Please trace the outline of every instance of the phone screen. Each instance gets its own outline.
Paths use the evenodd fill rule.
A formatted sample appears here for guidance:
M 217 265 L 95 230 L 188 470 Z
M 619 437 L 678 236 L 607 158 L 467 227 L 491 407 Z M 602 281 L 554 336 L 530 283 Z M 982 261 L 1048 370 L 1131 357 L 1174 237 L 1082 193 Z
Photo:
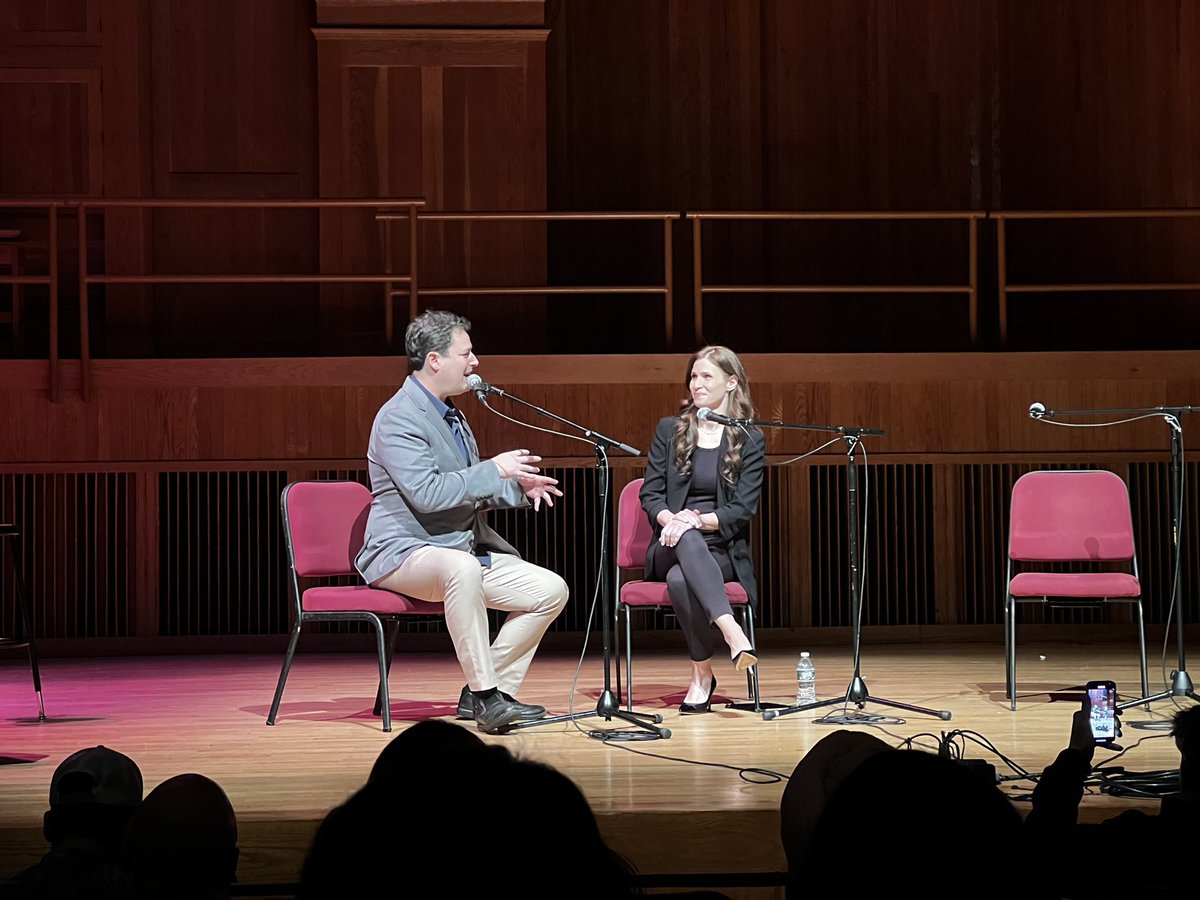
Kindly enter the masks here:
M 1093 737 L 1098 742 L 1110 742 L 1116 738 L 1115 696 L 1115 685 L 1111 682 L 1088 682 L 1087 691 L 1090 708 L 1090 721 Z

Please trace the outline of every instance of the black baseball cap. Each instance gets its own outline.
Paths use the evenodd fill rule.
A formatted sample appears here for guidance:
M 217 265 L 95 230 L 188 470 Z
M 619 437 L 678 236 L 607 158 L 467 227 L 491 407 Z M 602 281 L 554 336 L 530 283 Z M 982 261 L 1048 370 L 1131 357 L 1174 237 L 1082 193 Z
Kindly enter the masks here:
M 139 805 L 143 796 L 143 781 L 141 773 L 135 762 L 124 754 L 100 745 L 80 750 L 67 757 L 55 771 L 50 784 L 49 801 L 52 808 L 67 805 L 85 805 L 90 804 L 132 808 Z

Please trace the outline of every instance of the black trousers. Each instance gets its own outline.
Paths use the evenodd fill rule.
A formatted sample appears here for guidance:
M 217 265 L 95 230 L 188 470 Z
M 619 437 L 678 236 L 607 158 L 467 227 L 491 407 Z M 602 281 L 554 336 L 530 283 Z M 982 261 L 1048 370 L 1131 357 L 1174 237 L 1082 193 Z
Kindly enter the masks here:
M 683 533 L 675 547 L 660 546 L 654 554 L 654 569 L 650 580 L 666 582 L 674 611 L 684 633 L 691 660 L 701 662 L 710 659 L 714 653 L 715 639 L 712 623 L 722 615 L 733 613 L 724 589 L 724 582 L 736 580 L 730 560 L 723 546 L 709 546 L 700 530 L 690 529 Z

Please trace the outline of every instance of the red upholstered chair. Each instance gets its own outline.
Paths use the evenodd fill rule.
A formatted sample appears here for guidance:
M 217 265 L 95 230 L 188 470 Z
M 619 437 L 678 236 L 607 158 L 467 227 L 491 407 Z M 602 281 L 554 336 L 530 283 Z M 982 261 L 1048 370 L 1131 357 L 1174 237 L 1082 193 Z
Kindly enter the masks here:
M 616 574 L 614 583 L 620 584 L 620 572 L 624 569 L 643 569 L 648 547 L 653 539 L 653 530 L 640 502 L 639 493 L 644 479 L 635 479 L 622 489 L 618 503 Z M 626 707 L 632 711 L 632 615 L 635 611 L 654 610 L 670 610 L 671 604 L 666 583 L 642 580 L 631 580 L 620 586 L 616 615 L 618 635 L 622 613 L 625 619 Z M 753 611 L 744 588 L 738 582 L 728 582 L 725 586 L 726 594 L 751 643 L 755 647 Z M 752 697 L 755 712 L 760 708 L 758 669 L 757 665 L 747 671 L 747 687 Z
M 1005 613 L 1006 666 L 1006 693 L 1012 710 L 1016 710 L 1016 608 L 1019 603 L 1036 602 L 1064 606 L 1110 602 L 1134 603 L 1138 622 L 1142 696 L 1149 696 L 1142 603 L 1128 491 L 1122 479 L 1113 472 L 1065 470 L 1028 472 L 1015 483 L 1011 497 Z M 1130 565 L 1131 572 L 1105 571 L 1069 572 L 1025 571 L 1013 574 L 1016 562 L 1059 563 L 1064 562 L 1099 563 L 1124 562 Z
M 391 732 L 391 725 L 387 679 L 401 616 L 442 616 L 442 606 L 365 585 L 311 587 L 301 592 L 299 578 L 358 574 L 353 563 L 363 544 L 367 517 L 372 498 L 369 490 L 358 482 L 332 481 L 305 481 L 289 483 L 281 494 L 282 520 L 290 566 L 293 621 L 290 641 L 266 724 L 274 724 L 303 623 L 326 621 L 367 621 L 375 631 L 380 679 L 374 714 L 382 714 L 383 732 Z

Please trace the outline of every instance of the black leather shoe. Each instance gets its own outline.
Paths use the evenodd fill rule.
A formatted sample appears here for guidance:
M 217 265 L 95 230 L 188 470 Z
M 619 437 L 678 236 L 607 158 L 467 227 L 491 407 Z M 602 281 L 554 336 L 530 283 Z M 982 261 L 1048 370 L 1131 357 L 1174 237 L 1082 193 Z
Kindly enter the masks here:
M 547 712 L 545 707 L 539 705 L 525 704 L 515 700 L 511 695 L 501 692 L 501 696 L 518 707 L 521 712 L 519 721 L 535 721 L 545 717 Z M 461 719 L 470 720 L 474 719 L 474 698 L 468 686 L 463 687 L 457 707 L 457 717 Z
M 459 719 L 473 720 L 474 716 L 474 698 L 470 691 L 469 686 L 463 686 L 458 703 L 456 713 Z
M 501 734 L 511 725 L 520 720 L 521 712 L 518 705 L 505 699 L 500 693 L 496 692 L 485 699 L 473 696 L 473 716 L 477 729 L 488 734 Z
M 501 692 L 501 696 L 513 703 L 521 710 L 521 721 L 533 721 L 541 719 L 545 717 L 547 713 L 546 707 L 539 705 L 522 703 L 507 693 Z
M 707 699 L 701 704 L 681 703 L 679 709 L 680 713 L 685 714 L 709 713 L 711 709 L 711 701 L 717 685 L 717 680 L 714 675 Z

